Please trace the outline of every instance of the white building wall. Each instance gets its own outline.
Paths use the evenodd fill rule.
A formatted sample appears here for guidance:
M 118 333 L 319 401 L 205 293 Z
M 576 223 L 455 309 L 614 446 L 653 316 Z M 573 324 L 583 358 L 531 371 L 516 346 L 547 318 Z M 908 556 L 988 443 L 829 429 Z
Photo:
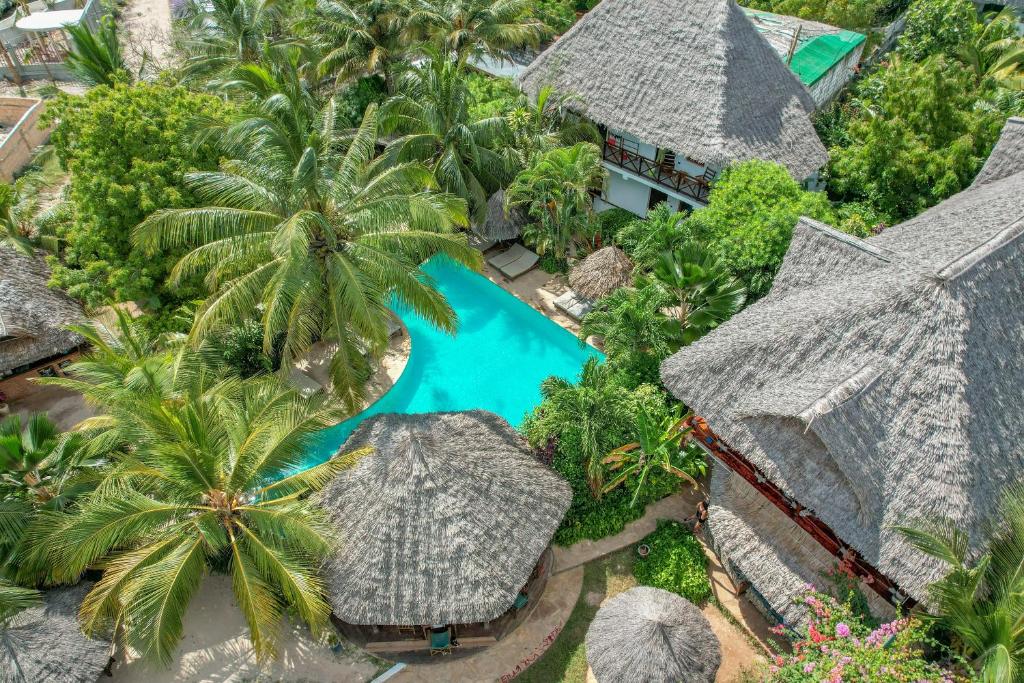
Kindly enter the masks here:
M 817 108 L 821 108 L 839 94 L 849 81 L 853 78 L 856 66 L 860 61 L 865 43 L 863 41 L 841 61 L 833 65 L 831 69 L 808 88 L 816 104 Z
M 651 191 L 649 187 L 639 182 L 623 176 L 621 171 L 610 168 L 604 195 L 606 201 L 641 217 L 646 217 Z

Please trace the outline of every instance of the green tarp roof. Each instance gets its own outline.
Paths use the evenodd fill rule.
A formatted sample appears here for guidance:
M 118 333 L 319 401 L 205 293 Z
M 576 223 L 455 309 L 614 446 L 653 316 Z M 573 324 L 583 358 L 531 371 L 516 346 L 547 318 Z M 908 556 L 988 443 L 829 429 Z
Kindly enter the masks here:
M 810 86 L 828 72 L 834 65 L 842 60 L 859 45 L 865 41 L 865 36 L 859 33 L 843 30 L 838 33 L 818 36 L 802 45 L 795 53 L 790 63 L 790 68 L 806 86 Z

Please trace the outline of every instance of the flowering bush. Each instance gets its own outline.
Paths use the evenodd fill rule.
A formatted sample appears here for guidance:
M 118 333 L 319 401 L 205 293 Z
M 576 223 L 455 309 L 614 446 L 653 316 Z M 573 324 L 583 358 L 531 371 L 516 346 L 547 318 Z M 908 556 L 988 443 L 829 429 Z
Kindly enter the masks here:
M 805 595 L 796 600 L 808 608 L 809 620 L 805 637 L 794 642 L 792 654 L 777 654 L 765 680 L 775 683 L 840 683 L 863 682 L 879 683 L 924 682 L 959 683 L 965 679 L 925 659 L 922 652 L 922 645 L 937 645 L 928 636 L 921 622 L 913 618 L 900 618 L 872 629 L 853 613 L 849 606 L 809 587 Z M 777 627 L 776 633 L 781 634 L 783 628 Z

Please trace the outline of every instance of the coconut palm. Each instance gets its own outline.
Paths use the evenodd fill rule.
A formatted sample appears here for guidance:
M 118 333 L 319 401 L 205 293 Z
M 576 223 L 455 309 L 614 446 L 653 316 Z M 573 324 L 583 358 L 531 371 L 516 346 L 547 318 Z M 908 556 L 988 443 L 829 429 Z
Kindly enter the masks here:
M 959 49 L 957 55 L 971 70 L 979 84 L 987 80 L 1000 85 L 1020 90 L 1024 85 L 1024 43 L 1016 32 L 1017 19 L 1014 10 L 1010 7 L 1006 7 L 1002 11 L 987 18 L 987 20 L 978 22 L 971 37 Z
M 378 355 L 386 345 L 390 306 L 397 300 L 443 330 L 455 332 L 455 313 L 419 266 L 434 254 L 443 254 L 470 267 L 479 267 L 480 256 L 452 226 L 465 223 L 465 202 L 435 191 L 432 173 L 419 163 L 386 164 L 374 157 L 378 126 L 376 108 L 368 108 L 360 128 L 351 136 L 342 127 L 336 102 L 331 98 L 321 108 L 292 80 L 274 85 L 276 76 L 263 67 L 249 66 L 249 86 L 280 90 L 255 105 L 255 112 L 205 134 L 220 143 L 228 160 L 220 171 L 188 174 L 185 181 L 206 207 L 156 211 L 134 230 L 134 242 L 147 249 L 191 247 L 171 272 L 172 285 L 202 273 L 213 293 L 197 312 L 191 336 L 194 343 L 226 324 L 238 325 L 257 312 L 263 325 L 265 353 L 280 344 L 283 372 L 318 340 L 334 346 L 330 370 L 334 390 L 353 411 L 361 406 L 369 362 L 363 354 Z
M 495 60 L 510 60 L 516 51 L 526 47 L 536 47 L 551 31 L 544 23 L 533 16 L 534 4 L 529 0 L 413 0 L 409 22 L 412 29 L 432 44 L 439 54 L 451 57 L 463 64 L 472 58 L 490 57 Z
M 691 242 L 676 250 L 662 252 L 654 267 L 654 277 L 659 285 L 669 294 L 683 345 L 690 344 L 729 318 L 741 309 L 746 298 L 745 288 L 741 282 L 732 276 L 728 268 L 709 252 Z
M 929 586 L 930 607 L 938 624 L 953 635 L 953 644 L 973 665 L 983 681 L 994 683 L 1018 683 L 1024 679 L 1024 549 L 1024 486 L 1014 484 L 1004 493 L 996 517 L 981 530 L 988 539 L 982 554 L 972 553 L 968 532 L 945 520 L 922 521 L 912 525 L 896 527 L 914 547 L 944 563 L 950 569 L 943 578 Z
M 644 219 L 638 218 L 626 224 L 616 235 L 616 241 L 630 256 L 633 261 L 644 269 L 652 269 L 662 253 L 667 250 L 671 251 L 681 247 L 688 241 L 688 235 L 684 225 L 684 220 L 688 214 L 684 211 L 676 211 L 666 202 L 661 202 L 649 211 Z
M 534 245 L 540 255 L 552 250 L 556 257 L 565 258 L 572 244 L 585 242 L 598 228 L 592 216 L 591 191 L 600 188 L 606 173 L 601 161 L 600 149 L 592 143 L 578 143 L 570 147 L 555 148 L 541 155 L 534 164 L 520 173 L 504 193 L 507 206 L 525 206 L 534 222 L 523 231 L 524 241 Z
M 692 429 L 687 426 L 688 415 L 681 416 L 681 407 L 677 407 L 675 413 L 666 417 L 660 422 L 652 417 L 646 410 L 641 410 L 637 417 L 635 441 L 616 448 L 609 453 L 602 461 L 615 476 L 601 489 L 605 494 L 631 479 L 635 480 L 635 492 L 630 504 L 635 505 L 654 471 L 661 470 L 697 486 L 694 476 L 702 476 L 706 471 L 706 462 L 698 447 L 687 443 L 687 438 Z
M 94 327 L 87 336 L 103 340 L 103 345 L 72 368 L 72 377 L 52 378 L 47 382 L 77 391 L 104 413 L 82 425 L 92 447 L 111 452 L 112 467 L 93 493 L 81 501 L 72 514 L 53 516 L 43 552 L 54 567 L 54 580 L 71 582 L 91 567 L 104 572 L 82 604 L 82 625 L 87 634 L 113 631 L 116 639 L 155 661 L 169 662 L 182 635 L 182 617 L 206 573 L 213 571 L 230 573 L 236 601 L 244 614 L 258 658 L 273 656 L 283 614 L 294 611 L 316 631 L 326 623 L 329 613 L 318 571 L 329 546 L 322 515 L 308 498 L 361 454 L 339 456 L 305 469 L 306 448 L 319 430 L 338 421 L 342 415 L 322 392 L 306 400 L 272 375 L 245 380 L 225 374 L 200 353 L 186 346 L 145 357 L 134 335 L 115 341 Z
M 266 45 L 274 39 L 280 17 L 276 2 L 272 0 L 196 0 L 188 6 L 183 24 L 184 31 L 183 48 L 186 54 L 183 73 L 186 80 L 205 81 L 239 64 L 260 62 Z
M 71 39 L 71 49 L 68 53 L 65 60 L 68 67 L 79 79 L 89 85 L 113 85 L 118 78 L 124 78 L 128 71 L 122 52 L 116 26 L 111 16 L 104 16 L 97 31 L 93 31 L 85 24 L 67 26 L 65 30 Z
M 7 581 L 0 579 L 0 628 L 6 626 L 11 618 L 24 610 L 41 604 L 42 596 L 39 591 L 14 585 Z
M 406 71 L 398 81 L 398 94 L 381 106 L 383 132 L 400 134 L 398 138 L 389 144 L 384 156 L 393 164 L 419 160 L 430 168 L 440 188 L 465 200 L 474 222 L 482 222 L 486 215 L 488 197 L 507 183 L 511 176 L 509 164 L 501 151 L 507 129 L 503 117 L 493 117 L 472 121 L 468 111 L 469 93 L 464 74 L 460 66 L 434 56 L 418 67 Z
M 601 143 L 601 135 L 594 124 L 575 113 L 570 107 L 576 98 L 556 93 L 552 86 L 546 85 L 539 90 L 535 101 L 524 94 L 519 99 L 515 108 L 506 115 L 513 142 L 510 148 L 517 154 L 517 165 L 521 168 L 529 167 L 538 156 L 558 146 L 570 146 L 580 142 Z

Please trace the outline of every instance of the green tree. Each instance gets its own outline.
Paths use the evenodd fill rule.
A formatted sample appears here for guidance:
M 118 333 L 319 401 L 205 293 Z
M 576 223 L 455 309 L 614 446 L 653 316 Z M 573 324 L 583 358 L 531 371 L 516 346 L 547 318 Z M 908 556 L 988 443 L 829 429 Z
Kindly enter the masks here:
M 571 107 L 576 98 L 556 93 L 550 85 L 544 85 L 538 92 L 535 100 L 524 94 L 520 94 L 514 107 L 505 114 L 512 137 L 511 149 L 516 153 L 516 163 L 521 168 L 529 167 L 541 155 L 559 146 L 568 147 L 585 141 L 599 146 L 603 140 L 596 126 L 573 111 Z
M 911 525 L 896 527 L 912 545 L 922 552 L 943 562 L 948 568 L 948 574 L 929 586 L 930 605 L 936 621 L 953 635 L 953 644 L 973 665 L 984 681 L 994 683 L 1016 683 L 1024 679 L 1024 544 L 1024 487 L 1017 485 L 1009 488 L 1003 495 L 996 517 L 981 530 L 987 538 L 982 554 L 972 553 L 969 533 L 946 520 L 921 521 Z
M 595 144 L 582 142 L 569 147 L 558 147 L 540 155 L 531 166 L 520 173 L 506 190 L 505 201 L 508 206 L 524 206 L 534 221 L 523 230 L 524 241 L 533 245 L 541 255 L 551 251 L 557 258 L 564 258 L 573 244 L 584 244 L 599 227 L 593 217 L 591 191 L 600 188 L 606 173 L 601 161 L 601 151 Z
M 364 350 L 376 355 L 385 347 L 392 296 L 443 330 L 455 331 L 455 314 L 442 294 L 422 274 L 419 265 L 434 254 L 444 254 L 471 267 L 479 267 L 480 256 L 452 226 L 465 223 L 465 204 L 456 198 L 430 191 L 435 187 L 430 171 L 418 163 L 386 164 L 374 157 L 378 129 L 376 108 L 370 106 L 359 129 L 351 137 L 345 132 L 333 98 L 318 109 L 302 89 L 285 84 L 279 93 L 264 100 L 257 110 L 207 134 L 219 140 L 229 159 L 220 171 L 187 174 L 185 183 L 206 205 L 200 208 L 167 209 L 154 213 L 134 229 L 134 242 L 149 253 L 162 248 L 192 247 L 171 272 L 171 284 L 180 284 L 202 272 L 214 291 L 197 313 L 191 337 L 198 341 L 227 324 L 237 325 L 261 309 L 266 353 L 281 339 L 282 367 L 287 368 L 317 340 L 336 345 L 330 365 L 333 388 L 350 409 L 361 407 L 368 365 Z M 251 79 L 272 89 L 273 76 L 262 67 L 250 66 Z
M 977 22 L 974 34 L 958 47 L 955 55 L 973 71 L 978 86 L 1001 86 L 1018 90 L 1024 89 L 1024 41 L 1016 35 L 1017 19 L 1015 11 L 1010 7 L 1005 7 L 1002 11 L 988 15 L 984 21 Z
M 48 106 L 45 121 L 57 124 L 51 138 L 59 158 L 71 175 L 69 199 L 74 211 L 71 223 L 57 226 L 65 248 L 60 261 L 53 260 L 53 282 L 92 307 L 116 301 L 142 299 L 145 303 L 159 305 L 177 299 L 164 289 L 164 282 L 175 258 L 171 253 L 154 257 L 131 246 L 131 229 L 154 210 L 192 205 L 197 199 L 182 181 L 186 172 L 215 168 L 216 156 L 207 145 L 193 146 L 185 129 L 200 114 L 213 119 L 223 116 L 226 108 L 218 98 L 156 83 L 94 87 L 79 97 L 62 94 Z
M 381 108 L 382 133 L 395 133 L 400 136 L 389 144 L 384 156 L 390 163 L 421 162 L 429 167 L 441 189 L 468 202 L 470 217 L 480 223 L 486 216 L 488 196 L 508 183 L 510 174 L 508 163 L 501 152 L 506 129 L 505 120 L 499 116 L 473 121 L 468 114 L 469 96 L 465 75 L 460 66 L 446 60 L 434 58 L 403 73 L 398 85 L 399 94 L 387 101 Z
M 690 243 L 676 250 L 663 252 L 654 267 L 654 277 L 658 283 L 670 296 L 682 343 L 688 345 L 727 320 L 741 309 L 746 298 L 744 287 L 712 253 L 694 244 Z
M 706 207 L 693 212 L 683 226 L 697 242 L 705 247 L 742 281 L 750 297 L 756 299 L 767 293 L 786 252 L 797 220 L 803 215 L 830 223 L 832 216 L 831 208 L 825 194 L 805 191 L 780 165 L 755 160 L 738 164 L 726 169 L 713 187 Z
M 688 212 L 676 211 L 666 202 L 662 202 L 649 211 L 644 219 L 635 218 L 631 220 L 618 231 L 615 240 L 630 256 L 634 262 L 643 269 L 652 269 L 664 251 L 677 249 L 685 244 L 689 236 L 687 231 L 683 228 Z
M 84 24 L 70 25 L 64 29 L 71 39 L 71 49 L 65 60 L 68 67 L 79 79 L 89 85 L 114 85 L 119 79 L 126 80 L 128 76 L 128 70 L 123 57 L 115 23 L 112 17 L 108 15 L 101 20 L 98 30 L 94 31 Z
M 526 47 L 536 48 L 549 33 L 548 27 L 533 15 L 533 0 L 420 0 L 413 5 L 410 21 L 412 29 L 433 45 L 440 55 L 449 56 L 463 64 L 474 58 L 488 57 L 495 60 L 510 60 L 516 51 Z
M 906 25 L 897 43 L 897 53 L 905 59 L 915 61 L 920 61 L 932 55 L 945 54 L 950 57 L 955 56 L 960 47 L 972 37 L 977 23 L 977 10 L 970 0 L 915 0 L 909 8 Z
M 72 377 L 52 378 L 47 382 L 80 392 L 104 414 L 84 431 L 90 447 L 109 452 L 113 463 L 103 482 L 68 515 L 54 515 L 40 552 L 53 564 L 57 581 L 73 581 L 89 568 L 102 568 L 103 575 L 84 600 L 81 616 L 86 633 L 114 632 L 116 639 L 152 659 L 168 664 L 183 634 L 182 617 L 206 573 L 216 571 L 230 573 L 235 598 L 245 617 L 258 658 L 273 656 L 284 611 L 294 611 L 316 630 L 326 623 L 329 613 L 318 571 L 330 545 L 322 513 L 307 495 L 318 490 L 362 453 L 341 456 L 303 470 L 308 441 L 321 429 L 338 421 L 342 415 L 322 393 L 306 400 L 271 375 L 247 381 L 225 376 L 201 354 L 186 347 L 145 354 L 154 345 L 121 317 L 121 337 L 112 337 L 95 328 L 78 328 L 95 346 L 95 351 L 74 365 Z
M 863 30 L 886 23 L 895 18 L 895 14 L 887 7 L 892 3 L 881 0 L 745 0 L 744 5 L 755 9 L 822 22 L 854 30 Z M 899 3 L 905 7 L 907 2 Z
M 185 59 L 182 69 L 185 80 L 205 83 L 240 64 L 261 62 L 267 46 L 279 31 L 278 26 L 281 19 L 279 4 L 271 0 L 195 0 L 189 5 L 183 25 L 184 36 L 182 42 Z

